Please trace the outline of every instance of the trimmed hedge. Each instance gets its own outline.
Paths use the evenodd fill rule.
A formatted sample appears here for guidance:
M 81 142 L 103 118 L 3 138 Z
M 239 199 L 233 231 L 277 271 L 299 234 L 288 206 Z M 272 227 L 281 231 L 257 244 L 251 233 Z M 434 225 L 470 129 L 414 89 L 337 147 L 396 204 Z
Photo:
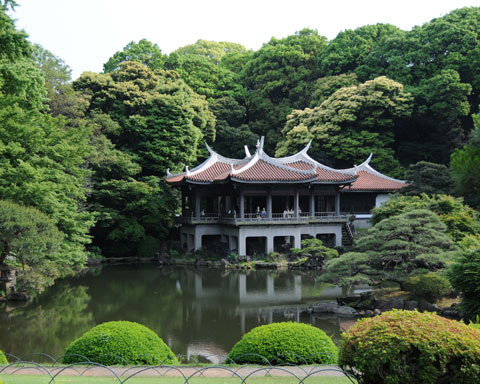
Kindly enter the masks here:
M 8 364 L 8 361 L 2 350 L 0 350 L 0 365 L 4 365 Z
M 434 302 L 447 295 L 452 289 L 450 282 L 445 278 L 437 273 L 431 273 L 415 276 L 409 278 L 406 285 L 406 289 L 417 299 L 423 299 Z
M 311 325 L 291 322 L 282 322 L 256 327 L 244 335 L 241 340 L 237 342 L 227 356 L 226 363 L 233 363 L 243 364 L 247 363 L 258 364 L 267 364 L 267 359 L 270 364 L 282 364 L 286 363 L 297 364 L 311 364 L 315 363 L 326 364 L 336 364 L 338 355 L 338 349 L 330 338 L 321 330 Z
M 63 363 L 67 364 L 86 361 L 81 356 L 88 358 L 91 361 L 106 365 L 122 365 L 126 364 L 137 365 L 147 365 L 170 364 L 179 363 L 171 350 L 156 333 L 144 326 L 135 322 L 121 321 L 114 321 L 101 324 L 95 327 L 70 344 L 65 353 L 63 359 Z
M 449 383 L 476 384 L 480 383 L 480 332 L 462 323 L 444 318 L 432 313 L 421 313 L 414 311 L 393 310 L 376 317 L 360 320 L 342 335 L 339 364 L 344 370 L 360 376 L 362 384 L 438 384 Z

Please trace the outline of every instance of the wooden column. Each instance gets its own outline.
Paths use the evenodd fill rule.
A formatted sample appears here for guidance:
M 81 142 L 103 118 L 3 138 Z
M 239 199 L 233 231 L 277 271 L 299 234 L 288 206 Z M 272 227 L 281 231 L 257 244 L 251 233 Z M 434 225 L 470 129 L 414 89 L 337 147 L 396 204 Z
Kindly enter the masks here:
M 182 194 L 182 216 L 186 216 L 186 192 L 183 188 L 181 192 Z
M 267 213 L 267 217 L 270 219 L 272 219 L 272 193 L 271 188 L 268 188 L 267 191 L 267 208 L 266 206 Z
M 199 192 L 197 191 L 195 191 L 195 216 L 198 221 L 200 218 L 200 211 L 201 213 L 200 206 L 200 199 Z
M 240 216 L 238 216 L 242 219 L 244 219 L 245 203 L 244 194 L 243 190 L 240 190 Z
M 336 191 L 335 198 L 335 212 L 336 216 L 339 216 L 340 214 L 340 196 L 339 191 Z
M 313 217 L 314 215 L 315 217 L 315 198 L 313 186 L 310 190 L 309 211 L 309 216 Z
M 298 189 L 295 189 L 294 200 L 294 217 L 299 217 L 299 194 Z

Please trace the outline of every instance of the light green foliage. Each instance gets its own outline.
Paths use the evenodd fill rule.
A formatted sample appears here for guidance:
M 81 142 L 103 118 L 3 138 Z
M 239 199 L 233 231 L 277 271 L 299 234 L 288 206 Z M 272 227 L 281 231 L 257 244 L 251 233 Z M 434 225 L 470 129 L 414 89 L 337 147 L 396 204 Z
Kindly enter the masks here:
M 379 207 L 373 208 L 371 221 L 373 225 L 387 218 L 403 213 L 419 209 L 427 209 L 433 211 L 447 227 L 447 234 L 456 242 L 460 241 L 465 235 L 480 233 L 480 223 L 478 219 L 478 213 L 464 204 L 462 199 L 446 195 L 434 195 L 430 196 L 425 194 L 418 196 L 396 196 L 390 199 Z
M 47 90 L 47 96 L 50 101 L 54 100 L 57 92 L 61 86 L 64 86 L 67 82 L 71 80 L 71 69 L 66 65 L 64 61 L 38 44 L 34 44 L 32 48 L 33 60 L 41 70 L 45 78 L 45 87 Z
M 243 45 L 235 43 L 222 41 L 222 42 L 211 41 L 199 39 L 196 43 L 184 46 L 177 49 L 173 53 L 180 55 L 194 55 L 204 57 L 208 59 L 215 64 L 219 64 L 224 56 L 230 53 L 245 53 L 247 50 Z
M 327 45 L 327 46 L 321 54 L 319 60 L 321 73 L 325 76 L 337 75 L 353 71 L 361 64 L 377 42 L 385 36 L 393 36 L 405 33 L 393 25 L 387 24 L 376 24 L 363 26 L 354 30 L 346 30 L 341 32 L 331 41 Z
M 462 298 L 461 308 L 466 318 L 472 319 L 476 316 L 480 316 L 480 234 L 466 236 L 459 244 L 460 248 L 456 262 L 451 267 L 449 271 L 449 277 L 453 287 L 461 292 Z
M 226 361 L 227 363 L 240 364 L 246 363 L 257 364 L 268 364 L 269 361 L 272 365 L 280 364 L 312 364 L 316 363 L 327 364 L 335 364 L 337 360 L 338 350 L 330 337 L 325 334 L 322 330 L 307 324 L 287 322 L 259 326 L 244 335 L 240 341 L 236 343 L 228 355 Z
M 346 371 L 359 376 L 361 384 L 428 384 L 451 383 L 476 384 L 480 379 L 480 332 L 456 321 L 443 318 L 435 314 L 393 310 L 376 317 L 360 320 L 342 335 L 339 364 Z
M 170 70 L 175 70 L 185 82 L 189 86 L 197 93 L 206 97 L 209 102 L 222 97 L 230 97 L 241 101 L 245 96 L 246 92 L 242 85 L 237 82 L 235 73 L 224 67 L 216 64 L 204 56 L 194 55 L 184 55 L 172 53 L 167 60 L 166 67 Z
M 70 344 L 67 348 L 63 359 L 63 363 L 68 364 L 85 361 L 87 360 L 75 355 L 80 355 L 94 362 L 105 365 L 123 365 L 126 363 L 130 365 L 160 365 L 177 363 L 177 359 L 170 349 L 156 333 L 144 326 L 135 322 L 121 321 L 113 321 L 98 325 Z
M 293 254 L 302 257 L 302 255 L 307 254 L 311 255 L 313 257 L 317 258 L 321 258 L 325 261 L 338 257 L 338 251 L 332 248 L 324 246 L 322 241 L 315 238 L 305 239 L 301 241 L 302 249 L 296 248 L 292 248 L 291 250 Z
M 52 271 L 42 263 L 44 270 L 40 273 L 39 266 L 33 267 L 25 277 L 29 282 L 42 286 L 56 276 L 64 274 L 83 266 L 86 259 L 85 246 L 90 240 L 88 232 L 93 222 L 93 215 L 83 207 L 86 196 L 85 180 L 89 173 L 84 166 L 84 160 L 90 150 L 87 144 L 90 131 L 84 126 L 80 126 L 75 129 L 69 128 L 64 118 L 53 118 L 45 113 L 47 109 L 44 103 L 47 92 L 44 86 L 45 78 L 41 70 L 35 62 L 31 49 L 24 33 L 15 31 L 13 21 L 5 14 L 2 6 L 0 14 L 0 38 L 3 48 L 0 57 L 0 156 L 0 198 L 22 203 L 36 208 L 48 216 L 62 234 L 64 240 L 59 250 L 55 254 L 55 262 Z
M 308 108 L 302 111 L 295 111 L 290 115 L 282 132 L 284 139 L 277 147 L 277 157 L 293 153 L 301 149 L 309 140 L 313 139 L 310 155 L 338 167 L 349 167 L 353 164 L 359 164 L 365 160 L 371 152 L 376 153 L 371 164 L 381 171 L 396 174 L 401 170 L 400 165 L 394 157 L 394 152 L 391 146 L 394 141 L 394 130 L 397 119 L 409 117 L 411 110 L 411 98 L 409 94 L 404 92 L 402 85 L 385 77 L 380 77 L 357 86 L 345 87 L 340 89 L 334 93 L 320 105 L 312 109 Z
M 348 74 L 343 74 L 323 77 L 316 80 L 313 91 L 312 99 L 309 106 L 313 108 L 322 104 L 326 100 L 334 93 L 338 90 L 345 87 L 356 86 L 360 84 L 357 77 L 353 72 Z
M 405 174 L 405 178 L 408 184 L 407 186 L 401 189 L 400 193 L 408 195 L 419 195 L 423 193 L 428 194 L 450 194 L 453 190 L 453 181 L 448 168 L 442 164 L 438 164 L 422 161 L 415 164 L 411 164 Z
M 43 86 L 44 80 L 41 71 L 37 67 L 32 59 L 32 49 L 26 38 L 27 36 L 24 32 L 15 30 L 14 22 L 6 13 L 6 5 L 0 5 L 0 47 L 3 47 L 0 51 L 0 98 L 5 99 L 13 98 L 20 106 L 28 108 L 42 108 L 45 100 L 46 92 Z
M 30 292 L 43 290 L 46 286 L 52 284 L 54 279 L 60 276 L 65 268 L 63 259 L 65 255 L 59 254 L 64 236 L 56 227 L 52 219 L 35 208 L 23 206 L 9 201 L 0 201 L 0 265 L 6 263 L 21 267 L 23 271 L 19 277 L 19 285 Z
M 129 61 L 135 61 L 144 65 L 153 70 L 156 69 L 163 69 L 165 58 L 158 46 L 145 39 L 141 39 L 138 43 L 131 42 L 124 47 L 122 51 L 118 51 L 103 65 L 104 73 L 110 73 L 120 68 L 120 64 Z
M 0 198 L 9 199 L 35 207 L 52 218 L 60 231 L 66 235 L 62 248 L 65 266 L 80 267 L 86 260 L 83 246 L 91 241 L 88 232 L 93 222 L 93 214 L 81 208 L 86 196 L 84 181 L 89 173 L 83 166 L 84 160 L 90 150 L 87 144 L 89 129 L 71 129 L 65 126 L 65 121 L 60 118 L 53 118 L 36 110 L 22 109 L 19 105 L 0 97 L 0 119 L 3 123 L 0 132 Z
M 326 38 L 319 35 L 315 30 L 305 29 L 283 39 L 277 39 L 273 38 L 254 53 L 243 69 L 240 77 L 242 82 L 248 90 L 248 97 L 247 102 L 250 119 L 250 127 L 255 134 L 267 135 L 269 140 L 266 144 L 266 151 L 271 150 L 279 136 L 279 130 L 284 124 L 287 116 L 293 108 L 302 109 L 309 105 L 313 86 L 313 81 L 320 76 L 317 61 L 318 56 L 326 44 Z
M 362 283 L 377 285 L 387 281 L 398 283 L 402 289 L 411 274 L 419 274 L 439 270 L 445 267 L 449 261 L 449 253 L 452 246 L 452 242 L 446 233 L 446 227 L 434 213 L 425 209 L 418 209 L 405 212 L 382 220 L 369 229 L 366 235 L 360 238 L 354 246 L 354 251 L 345 253 L 339 257 L 328 261 L 325 267 L 325 273 L 321 275 L 320 280 L 345 286 Z
M 462 195 L 465 196 L 465 201 L 475 207 L 480 209 L 480 115 L 478 114 L 473 116 L 475 127 L 469 139 L 468 144 L 461 149 L 457 149 L 451 156 L 451 164 L 453 171 L 453 176 L 455 183 L 456 190 Z
M 445 296 L 450 292 L 452 288 L 448 280 L 444 277 L 437 273 L 429 273 L 411 277 L 407 280 L 406 289 L 411 293 L 413 297 L 421 300 L 423 299 L 432 302 L 434 302 Z
M 3 352 L 3 351 L 0 350 L 0 365 L 4 365 L 8 364 L 8 362 Z

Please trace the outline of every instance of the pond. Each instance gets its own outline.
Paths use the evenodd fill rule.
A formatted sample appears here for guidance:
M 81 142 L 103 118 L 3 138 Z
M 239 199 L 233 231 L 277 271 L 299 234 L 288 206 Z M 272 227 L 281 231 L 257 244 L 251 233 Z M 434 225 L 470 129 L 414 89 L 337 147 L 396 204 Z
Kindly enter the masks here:
M 58 282 L 30 303 L 14 306 L 10 303 L 0 305 L 0 349 L 21 357 L 36 352 L 46 353 L 59 358 L 72 341 L 94 326 L 107 321 L 120 320 L 136 321 L 156 331 L 176 354 L 201 357 L 214 363 L 219 363 L 218 355 L 225 355 L 244 333 L 259 325 L 282 321 L 297 321 L 314 325 L 322 329 L 337 342 L 343 330 L 354 324 L 355 320 L 330 316 L 309 314 L 306 310 L 312 303 L 332 300 L 342 295 L 342 290 L 337 287 L 316 282 L 317 272 L 283 271 L 227 271 L 214 269 L 158 268 L 151 265 L 106 266 Z

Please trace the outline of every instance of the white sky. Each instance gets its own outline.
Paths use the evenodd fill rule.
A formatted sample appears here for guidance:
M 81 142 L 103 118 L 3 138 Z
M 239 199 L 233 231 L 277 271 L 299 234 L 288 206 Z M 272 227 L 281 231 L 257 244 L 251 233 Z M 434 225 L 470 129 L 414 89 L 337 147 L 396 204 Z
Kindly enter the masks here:
M 199 39 L 236 42 L 256 51 L 273 36 L 282 38 L 306 27 L 318 30 L 320 34 L 332 40 L 340 31 L 377 23 L 389 23 L 406 30 L 446 14 L 455 9 L 466 6 L 480 6 L 480 0 L 256 0 L 49 0 L 18 0 L 19 5 L 13 15 L 17 22 L 17 28 L 24 29 L 30 36 L 30 41 L 40 44 L 65 61 L 72 69 L 72 78 L 76 78 L 84 71 L 100 72 L 108 58 L 131 41 L 138 41 L 145 38 L 158 45 L 164 53 L 169 53 L 179 47 L 193 43 Z

